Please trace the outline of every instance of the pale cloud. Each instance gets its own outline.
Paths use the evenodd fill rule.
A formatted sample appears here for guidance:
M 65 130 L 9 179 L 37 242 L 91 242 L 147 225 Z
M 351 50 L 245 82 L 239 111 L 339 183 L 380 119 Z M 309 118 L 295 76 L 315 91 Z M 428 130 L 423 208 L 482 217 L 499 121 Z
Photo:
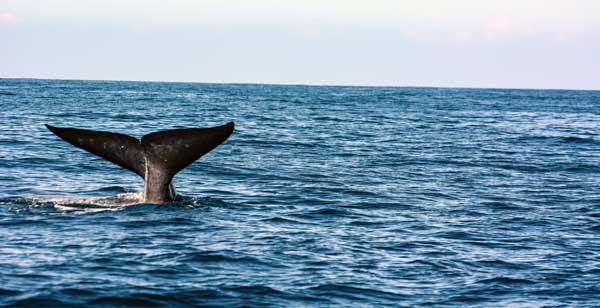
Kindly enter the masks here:
M 542 27 L 542 25 L 533 24 L 525 22 L 521 22 L 513 17 L 509 16 L 496 16 L 484 25 L 482 34 L 483 38 L 489 41 L 503 41 L 512 39 L 516 39 L 532 37 L 542 33 L 540 30 L 536 29 Z M 552 32 L 559 30 L 557 29 L 552 29 Z
M 600 28 L 600 20 L 596 16 L 600 8 L 600 1 L 594 0 L 420 0 L 255 0 L 103 0 L 76 1 L 72 0 L 3 0 L 3 6 L 11 9 L 20 15 L 36 15 L 36 20 L 60 22 L 76 20 L 88 23 L 141 23 L 158 25 L 223 24 L 263 24 L 284 25 L 297 23 L 355 25 L 378 27 L 447 27 L 469 31 L 488 26 L 496 34 L 501 27 L 518 26 L 552 28 L 565 26 L 579 28 L 589 27 Z
M 16 23 L 17 19 L 15 15 L 11 13 L 5 12 L 0 12 L 0 25 L 8 25 Z
M 467 31 L 454 31 L 449 34 L 449 40 L 452 42 L 460 44 L 468 42 L 472 37 L 472 33 Z
M 493 40 L 496 37 L 503 37 L 505 36 L 514 35 L 516 31 L 516 26 L 512 17 L 506 16 L 500 16 L 493 19 L 486 25 L 485 30 L 485 36 Z
M 577 39 L 578 36 L 574 33 L 565 30 L 557 32 L 555 37 L 558 42 L 565 43 L 571 42 Z

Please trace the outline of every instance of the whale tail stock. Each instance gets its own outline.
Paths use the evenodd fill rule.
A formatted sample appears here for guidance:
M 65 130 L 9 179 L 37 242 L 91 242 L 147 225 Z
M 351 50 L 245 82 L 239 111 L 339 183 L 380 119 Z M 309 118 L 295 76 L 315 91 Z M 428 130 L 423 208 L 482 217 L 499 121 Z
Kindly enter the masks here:
M 143 202 L 158 203 L 173 201 L 176 197 L 171 182 L 174 175 L 225 141 L 233 133 L 235 123 L 231 122 L 225 125 L 209 128 L 199 128 L 177 129 L 156 132 L 143 136 L 140 140 L 134 137 L 122 134 L 73 128 L 62 128 L 45 124 L 49 130 L 62 139 L 73 145 L 114 163 L 139 175 L 144 179 L 144 189 Z

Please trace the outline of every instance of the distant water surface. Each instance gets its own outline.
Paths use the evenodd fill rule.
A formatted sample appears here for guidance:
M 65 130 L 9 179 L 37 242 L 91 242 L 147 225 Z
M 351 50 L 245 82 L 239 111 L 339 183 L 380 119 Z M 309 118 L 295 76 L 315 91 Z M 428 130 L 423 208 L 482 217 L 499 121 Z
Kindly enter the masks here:
M 332 87 L 0 79 L 0 306 L 43 307 L 117 306 L 296 307 L 332 306 L 361 307 L 407 306 L 600 307 L 600 92 L 479 89 Z M 220 125 L 235 120 L 236 130 L 228 141 L 176 176 L 175 184 L 183 199 L 177 203 L 158 206 L 138 203 L 143 184 L 136 175 L 65 143 L 45 129 L 44 123 L 124 133 L 139 137 L 156 130 Z

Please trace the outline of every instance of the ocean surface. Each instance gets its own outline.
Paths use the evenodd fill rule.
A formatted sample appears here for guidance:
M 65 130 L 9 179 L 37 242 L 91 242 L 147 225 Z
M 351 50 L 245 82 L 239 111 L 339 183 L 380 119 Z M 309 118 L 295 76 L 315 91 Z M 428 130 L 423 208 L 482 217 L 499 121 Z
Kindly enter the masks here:
M 600 92 L 586 91 L 302 86 L 0 79 L 0 306 L 35 307 L 155 307 L 420 307 L 600 307 Z M 177 175 L 173 181 L 183 200 L 165 205 L 139 204 L 142 180 L 132 173 L 62 141 L 46 129 L 43 124 L 119 132 L 138 137 L 157 130 L 221 125 L 231 121 L 237 123 L 235 133 L 223 144 Z

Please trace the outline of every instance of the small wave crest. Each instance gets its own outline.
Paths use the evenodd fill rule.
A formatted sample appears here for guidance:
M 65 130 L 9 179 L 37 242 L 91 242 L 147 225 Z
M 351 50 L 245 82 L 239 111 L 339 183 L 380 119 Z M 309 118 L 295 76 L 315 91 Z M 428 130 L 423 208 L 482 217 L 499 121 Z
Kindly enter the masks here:
M 531 135 L 527 136 L 522 136 L 517 139 L 524 141 L 545 141 L 558 143 L 571 144 L 577 144 L 586 145 L 590 144 L 594 145 L 600 143 L 600 141 L 592 137 L 586 136 L 579 136 L 565 135 L 567 136 L 559 135 Z

